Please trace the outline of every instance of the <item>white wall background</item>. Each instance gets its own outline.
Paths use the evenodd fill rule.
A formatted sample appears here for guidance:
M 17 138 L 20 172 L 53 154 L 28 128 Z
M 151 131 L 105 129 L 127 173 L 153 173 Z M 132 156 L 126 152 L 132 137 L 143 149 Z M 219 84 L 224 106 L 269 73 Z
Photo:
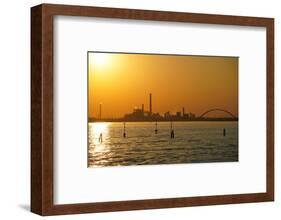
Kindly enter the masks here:
M 0 219 L 39 219 L 40 217 L 29 212 L 30 182 L 30 7 L 42 3 L 42 1 L 36 0 L 25 1 L 17 0 L 1 1 L 0 12 L 0 57 L 0 101 L 1 105 L 0 112 L 0 169 L 1 173 L 0 184 Z M 210 1 L 194 0 L 141 0 L 86 0 L 82 1 L 74 0 L 44 1 L 50 3 L 77 4 L 99 6 L 116 7 L 193 12 L 226 14 L 269 17 L 275 17 L 276 39 L 275 50 L 276 54 L 275 77 L 276 134 L 275 142 L 276 148 L 276 201 L 272 203 L 265 203 L 228 205 L 184 208 L 138 211 L 92 214 L 79 215 L 81 219 L 148 219 L 209 219 L 277 219 L 281 211 L 281 192 L 279 188 L 281 178 L 280 171 L 281 163 L 279 159 L 281 139 L 278 135 L 281 125 L 280 108 L 280 103 L 277 99 L 281 91 L 281 80 L 278 74 L 281 64 L 277 59 L 281 46 L 278 40 L 281 27 L 280 2 L 275 0 L 258 0 L 254 1 L 246 0 L 214 0 Z M 78 219 L 77 215 L 67 216 L 46 217 L 50 219 Z

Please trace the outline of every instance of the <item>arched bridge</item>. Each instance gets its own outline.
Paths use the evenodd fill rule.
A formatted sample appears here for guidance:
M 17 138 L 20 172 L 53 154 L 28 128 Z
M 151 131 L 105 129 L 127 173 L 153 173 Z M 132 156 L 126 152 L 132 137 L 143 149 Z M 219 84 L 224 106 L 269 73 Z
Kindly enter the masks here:
M 218 108 L 213 108 L 215 109 L 211 109 L 205 112 L 198 117 L 201 118 L 207 114 L 211 112 L 218 111 L 223 112 L 231 116 L 231 117 L 236 119 L 238 117 L 236 116 L 230 112 L 226 110 Z

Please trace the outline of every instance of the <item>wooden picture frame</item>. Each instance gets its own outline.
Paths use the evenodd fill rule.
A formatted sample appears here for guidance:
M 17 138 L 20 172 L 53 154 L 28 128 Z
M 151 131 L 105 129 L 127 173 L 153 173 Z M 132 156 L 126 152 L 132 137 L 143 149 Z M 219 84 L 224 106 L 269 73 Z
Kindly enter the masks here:
M 31 211 L 40 215 L 53 215 L 116 211 L 166 208 L 196 206 L 240 203 L 274 201 L 274 19 L 266 18 L 234 16 L 170 12 L 126 9 L 61 5 L 43 4 L 31 8 Z M 53 183 L 54 179 L 53 174 L 53 160 L 54 156 L 53 145 L 53 109 L 54 105 L 53 100 L 53 86 L 54 82 L 53 73 L 53 17 L 58 15 L 63 16 L 81 16 L 107 18 L 130 19 L 156 21 L 185 22 L 195 23 L 266 27 L 266 69 L 267 73 L 266 90 L 267 95 L 266 138 L 266 193 L 260 193 L 205 196 L 193 197 L 171 198 L 161 198 L 157 199 L 108 202 L 74 204 L 58 205 L 54 205 L 53 198 Z

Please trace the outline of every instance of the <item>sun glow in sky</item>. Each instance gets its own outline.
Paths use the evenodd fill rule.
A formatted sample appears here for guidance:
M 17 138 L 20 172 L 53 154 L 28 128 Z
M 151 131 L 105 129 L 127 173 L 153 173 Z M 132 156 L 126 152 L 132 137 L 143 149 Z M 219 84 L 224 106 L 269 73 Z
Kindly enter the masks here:
M 90 53 L 88 54 L 89 62 L 90 69 L 94 69 L 92 68 L 95 67 L 96 71 L 102 70 L 105 74 L 107 72 L 104 70 L 108 69 L 105 67 L 109 67 L 113 65 L 113 61 L 110 54 L 102 53 Z
M 93 53 L 89 55 L 90 59 L 93 59 L 89 62 L 100 67 L 101 66 L 110 65 L 109 55 L 108 55 L 104 53 L 95 53 L 95 56 Z
M 136 107 L 141 108 L 142 103 L 147 111 L 149 103 L 148 95 L 152 92 L 153 108 L 153 112 L 162 114 L 168 111 L 172 113 L 179 111 L 185 106 L 186 112 L 192 112 L 198 115 L 212 108 L 221 108 L 229 111 L 238 116 L 238 57 L 185 56 L 148 54 L 103 53 L 97 52 L 88 52 L 88 91 L 89 117 L 99 117 L 99 106 L 102 102 L 102 114 L 103 118 L 111 118 L 122 117 L 126 113 L 130 113 Z

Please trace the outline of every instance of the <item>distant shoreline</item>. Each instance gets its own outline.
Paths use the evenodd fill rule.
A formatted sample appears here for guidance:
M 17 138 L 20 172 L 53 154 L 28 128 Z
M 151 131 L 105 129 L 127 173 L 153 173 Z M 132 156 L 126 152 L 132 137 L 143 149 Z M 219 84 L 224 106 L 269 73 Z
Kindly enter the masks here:
M 126 119 L 120 118 L 122 119 L 88 119 L 89 124 L 90 123 L 97 122 L 157 122 L 155 121 L 160 122 L 194 122 L 211 121 L 237 121 L 237 123 L 239 119 L 237 118 L 203 118 L 185 119 L 172 119 L 174 120 L 162 119 L 157 120 L 153 119 L 149 120 L 148 119 L 144 120 L 140 120 Z

